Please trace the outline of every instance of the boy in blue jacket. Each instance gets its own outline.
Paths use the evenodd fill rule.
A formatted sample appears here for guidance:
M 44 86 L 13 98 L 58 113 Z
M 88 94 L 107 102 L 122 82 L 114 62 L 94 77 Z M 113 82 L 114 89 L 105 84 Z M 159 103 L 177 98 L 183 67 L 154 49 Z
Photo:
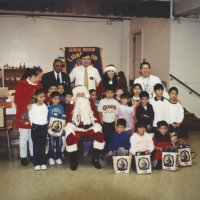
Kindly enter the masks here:
M 126 120 L 122 118 L 121 118 L 117 120 L 116 127 L 116 131 L 113 133 L 111 141 L 109 147 L 109 151 L 106 156 L 106 157 L 104 158 L 109 159 L 109 157 L 113 156 L 113 151 L 117 151 L 119 149 L 129 150 L 130 148 L 130 143 L 131 131 L 125 131 L 126 127 Z
M 52 165 L 56 165 L 54 164 L 61 165 L 62 163 L 62 136 L 54 137 L 56 136 L 50 135 L 49 136 L 49 164 Z M 65 115 L 63 106 L 59 104 L 60 102 L 60 93 L 56 91 L 54 92 L 52 92 L 50 96 L 51 103 L 48 109 L 48 122 L 49 122 L 51 117 L 55 115 L 59 117 L 60 118 L 62 118 L 62 116 L 64 113 Z M 55 156 L 54 149 L 54 143 L 56 139 L 56 154 Z

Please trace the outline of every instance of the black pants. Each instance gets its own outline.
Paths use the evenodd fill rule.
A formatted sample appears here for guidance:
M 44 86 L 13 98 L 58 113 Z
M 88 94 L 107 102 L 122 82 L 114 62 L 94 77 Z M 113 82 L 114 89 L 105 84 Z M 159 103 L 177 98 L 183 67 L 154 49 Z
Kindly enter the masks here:
M 105 142 L 105 146 L 103 151 L 102 154 L 105 155 L 109 152 L 108 151 L 109 146 L 112 136 L 115 131 L 115 122 L 109 123 L 103 122 L 102 131 L 104 135 Z
M 34 166 L 39 165 L 43 165 L 47 163 L 46 159 L 45 148 L 47 140 L 47 133 L 48 131 L 47 124 L 45 125 L 40 125 L 32 124 L 31 133 L 31 135 L 33 143 L 33 162 Z
M 155 166 L 154 165 L 154 169 L 159 170 L 163 169 L 162 168 L 162 160 L 157 160 L 157 162 Z

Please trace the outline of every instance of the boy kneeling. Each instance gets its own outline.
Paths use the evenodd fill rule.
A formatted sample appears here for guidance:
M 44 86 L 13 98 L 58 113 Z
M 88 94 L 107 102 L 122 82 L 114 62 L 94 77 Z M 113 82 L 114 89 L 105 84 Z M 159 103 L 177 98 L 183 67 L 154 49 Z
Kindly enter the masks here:
M 126 127 L 126 120 L 122 118 L 121 118 L 117 120 L 116 127 L 116 131 L 113 133 L 111 141 L 109 147 L 109 151 L 105 157 L 105 159 L 108 159 L 113 156 L 113 152 L 119 150 L 129 150 L 130 148 L 130 143 L 131 131 L 125 131 Z

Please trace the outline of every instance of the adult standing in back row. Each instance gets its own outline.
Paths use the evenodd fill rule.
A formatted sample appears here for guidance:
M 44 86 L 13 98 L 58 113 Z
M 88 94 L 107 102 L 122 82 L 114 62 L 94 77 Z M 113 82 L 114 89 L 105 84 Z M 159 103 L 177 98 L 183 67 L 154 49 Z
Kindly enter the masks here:
M 140 72 L 141 76 L 136 79 L 135 78 L 134 84 L 138 83 L 139 84 L 142 86 L 143 91 L 147 91 L 149 94 L 150 101 L 155 95 L 154 90 L 154 86 L 158 83 L 162 84 L 161 79 L 156 76 L 150 74 L 151 72 L 151 64 L 145 61 L 140 64 Z M 168 98 L 168 95 L 164 88 L 164 97 L 167 98 Z
M 70 94 L 72 93 L 71 89 L 71 85 L 69 75 L 64 72 L 62 72 L 63 64 L 63 62 L 61 60 L 57 59 L 55 59 L 53 63 L 53 71 L 46 73 L 43 75 L 42 82 L 43 89 L 47 92 L 50 86 L 54 85 L 60 85 L 60 84 L 64 86 L 64 89 L 66 93 Z
M 42 86 L 40 82 L 42 78 L 43 73 L 41 68 L 37 67 L 33 67 L 35 68 L 29 69 L 27 68 L 24 73 L 21 79 L 17 85 L 16 88 L 15 96 L 14 97 L 14 101 L 16 105 L 16 127 L 19 128 L 19 145 L 20 151 L 21 165 L 25 167 L 28 163 L 27 158 L 27 143 L 28 141 L 29 145 L 30 156 L 33 157 L 33 145 L 31 135 L 31 126 L 29 118 L 28 111 L 30 108 L 34 100 L 34 95 L 35 91 L 42 88 Z
M 70 74 L 70 78 L 71 82 L 75 82 L 75 86 L 85 86 L 88 90 L 95 89 L 96 91 L 96 86 L 98 85 L 101 80 L 101 78 L 98 71 L 95 67 L 92 66 L 91 62 L 91 58 L 89 54 L 87 53 L 83 53 L 81 56 L 81 61 L 82 65 L 74 68 L 73 69 Z

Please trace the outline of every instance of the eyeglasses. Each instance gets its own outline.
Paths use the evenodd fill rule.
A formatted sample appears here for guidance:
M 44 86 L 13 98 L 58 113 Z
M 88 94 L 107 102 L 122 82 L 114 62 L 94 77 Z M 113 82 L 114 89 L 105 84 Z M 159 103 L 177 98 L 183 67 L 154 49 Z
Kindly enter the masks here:
M 60 67 L 61 67 L 62 69 L 63 65 L 55 65 L 53 66 Z

